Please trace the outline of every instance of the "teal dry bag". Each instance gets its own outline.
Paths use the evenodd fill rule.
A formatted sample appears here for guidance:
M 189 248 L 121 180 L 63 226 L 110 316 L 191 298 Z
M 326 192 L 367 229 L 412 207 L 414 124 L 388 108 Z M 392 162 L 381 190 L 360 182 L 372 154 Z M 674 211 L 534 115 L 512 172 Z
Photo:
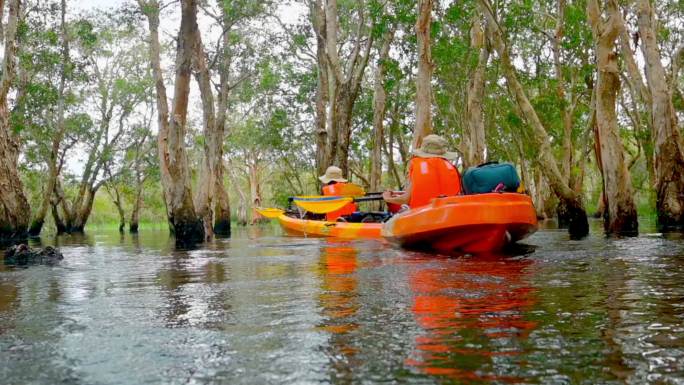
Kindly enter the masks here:
M 469 167 L 463 176 L 463 186 L 466 194 L 476 194 L 487 193 L 496 191 L 503 192 L 516 192 L 520 186 L 520 179 L 514 166 L 510 163 L 489 162 L 475 167 Z M 500 184 L 502 185 L 497 189 Z

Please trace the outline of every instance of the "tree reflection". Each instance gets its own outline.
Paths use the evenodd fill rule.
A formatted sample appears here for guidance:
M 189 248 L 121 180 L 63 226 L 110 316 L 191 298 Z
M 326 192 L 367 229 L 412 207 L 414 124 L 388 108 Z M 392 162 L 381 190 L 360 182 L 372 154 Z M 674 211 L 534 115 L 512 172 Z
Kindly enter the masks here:
M 14 328 L 14 314 L 19 305 L 19 290 L 15 279 L 6 279 L 1 281 L 0 282 L 0 335 L 2 335 Z M 3 272 L 4 266 L 0 265 L 0 272 Z
M 319 270 L 321 277 L 322 289 L 319 300 L 324 321 L 318 328 L 330 333 L 330 348 L 329 355 L 332 360 L 332 364 L 337 376 L 347 377 L 351 375 L 351 370 L 354 366 L 349 363 L 358 352 L 352 343 L 354 337 L 347 335 L 358 328 L 358 323 L 354 320 L 359 306 L 358 302 L 357 279 L 356 272 L 358 265 L 357 257 L 358 251 L 345 242 L 328 239 L 321 250 Z

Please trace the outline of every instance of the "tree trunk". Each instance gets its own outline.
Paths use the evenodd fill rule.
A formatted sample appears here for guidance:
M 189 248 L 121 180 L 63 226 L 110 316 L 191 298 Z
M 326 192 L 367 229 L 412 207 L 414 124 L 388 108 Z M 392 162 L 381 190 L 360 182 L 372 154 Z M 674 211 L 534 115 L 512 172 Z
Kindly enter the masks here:
M 62 219 L 59 214 L 59 205 L 58 198 L 54 197 L 51 201 L 51 211 L 55 225 L 57 235 L 64 234 L 66 231 L 66 225 Z
M 557 82 L 556 90 L 557 96 L 560 102 L 560 114 L 563 126 L 563 137 L 562 144 L 563 152 L 561 166 L 561 172 L 565 179 L 570 183 L 574 148 L 573 150 L 572 131 L 573 126 L 572 117 L 572 112 L 568 107 L 570 104 L 567 99 L 561 59 L 561 43 L 564 33 L 565 0 L 558 0 L 557 5 L 556 26 L 552 40 L 552 49 Z
M 349 178 L 351 175 L 349 167 L 349 149 L 351 136 L 352 120 L 352 111 L 354 103 L 358 95 L 348 87 L 343 86 L 339 88 L 337 101 L 335 109 L 337 114 L 335 116 L 336 122 L 334 123 L 337 128 L 338 138 L 337 143 L 338 147 L 336 152 L 335 163 L 343 172 L 344 178 Z
M 564 202 L 568 213 L 569 223 L 569 232 L 571 237 L 576 238 L 587 236 L 589 230 L 586 213 L 580 198 L 570 187 L 561 174 L 550 146 L 550 140 L 546 131 L 517 78 L 515 67 L 512 64 L 501 29 L 496 20 L 490 4 L 488 0 L 480 0 L 483 12 L 487 20 L 490 41 L 497 52 L 501 61 L 501 66 L 509 88 L 513 94 L 520 109 L 527 122 L 532 129 L 532 133 L 537 143 L 539 152 L 537 160 L 550 186 L 559 199 Z
M 168 221 L 177 243 L 192 243 L 204 240 L 204 227 L 201 219 L 197 216 L 192 198 L 190 176 L 184 142 L 192 59 L 196 40 L 195 35 L 197 28 L 197 4 L 195 0 L 181 0 L 181 24 L 178 39 L 176 58 L 173 107 L 170 120 L 165 86 L 160 61 L 159 24 L 159 3 L 155 0 L 147 2 L 139 0 L 142 10 L 147 15 L 150 32 L 150 55 L 156 89 L 159 132 L 158 137 L 158 146 L 161 178 L 167 210 Z
M 28 235 L 36 237 L 39 236 L 42 230 L 50 203 L 51 198 L 54 193 L 55 184 L 58 176 L 57 164 L 57 159 L 61 137 L 59 140 L 56 134 L 52 141 L 51 152 L 48 161 L 48 175 L 42 193 L 42 197 L 39 209 L 34 215 L 29 227 Z M 63 97 L 60 97 L 58 104 L 58 111 L 63 108 Z
M 644 56 L 645 64 L 644 70 L 652 98 L 652 123 L 655 139 L 655 163 L 656 179 L 655 184 L 658 225 L 659 231 L 678 230 L 684 230 L 684 146 L 681 139 L 677 121 L 677 117 L 673 106 L 671 88 L 668 84 L 658 47 L 655 30 L 655 15 L 649 0 L 638 0 L 638 25 L 642 43 L 641 48 Z
M 339 103 L 339 87 L 343 82 L 343 76 L 339 60 L 337 38 L 338 23 L 337 16 L 337 0 L 325 0 L 325 23 L 326 55 L 328 87 L 327 93 L 328 99 L 328 105 L 326 111 L 327 141 L 325 159 L 329 162 L 336 162 L 337 157 L 339 134 L 336 116 L 338 115 Z M 331 164 L 326 164 L 324 168 L 329 166 Z M 343 175 L 347 171 L 343 169 Z
M 598 145 L 600 149 L 603 184 L 607 207 L 604 225 L 607 234 L 628 235 L 636 235 L 638 231 L 638 224 L 636 208 L 633 199 L 634 194 L 631 182 L 631 177 L 625 161 L 624 150 L 620 136 L 617 122 L 616 103 L 619 86 L 619 72 L 615 50 L 615 41 L 618 36 L 620 24 L 615 15 L 617 8 L 616 0 L 606 0 L 606 7 L 608 15 L 607 21 L 603 22 L 601 16 L 601 9 L 597 0 L 590 0 L 587 5 L 587 15 L 591 25 L 594 38 L 597 62 L 596 107 L 596 124 L 598 135 Z
M 633 114 L 637 117 L 634 128 L 642 139 L 640 142 L 645 155 L 650 184 L 651 189 L 655 186 L 655 173 L 654 158 L 652 117 L 652 97 L 650 89 L 644 84 L 644 80 L 636 62 L 630 43 L 631 39 L 621 12 L 617 8 L 614 14 L 620 25 L 620 34 L 619 38 L 620 48 L 627 73 L 626 78 L 630 96 L 632 100 L 633 110 Z M 648 119 L 642 119 L 642 113 L 639 109 L 639 105 L 643 106 Z
M 142 191 L 143 193 L 142 183 L 139 182 L 137 188 L 136 195 L 131 212 L 129 227 L 129 233 L 137 233 L 139 228 L 139 215 L 142 204 Z
M 545 220 L 550 218 L 547 214 L 547 196 L 545 193 L 548 189 L 548 185 L 545 181 L 543 174 L 540 170 L 535 170 L 535 178 L 533 178 L 534 184 L 534 192 L 532 198 L 536 211 L 537 218 Z
M 217 166 L 217 176 L 215 181 L 216 185 L 214 201 L 215 201 L 214 212 L 214 234 L 222 236 L 230 236 L 231 232 L 231 215 L 228 195 L 224 186 L 224 167 L 222 159 Z
M 61 19 L 60 28 L 62 43 L 62 47 L 60 69 L 60 82 L 58 90 L 57 115 L 56 131 L 52 139 L 51 149 L 48 161 L 48 173 L 43 192 L 41 204 L 34 216 L 29 227 L 29 235 L 38 237 L 42 229 L 49 206 L 51 198 L 54 193 L 55 184 L 58 176 L 57 161 L 61 144 L 65 129 L 65 123 L 64 119 L 65 111 L 65 93 L 67 72 L 66 67 L 69 60 L 69 49 L 65 18 L 66 12 L 66 0 L 61 0 Z
M 432 133 L 432 117 L 431 113 L 432 101 L 432 88 L 431 84 L 433 68 L 431 53 L 430 33 L 431 29 L 431 15 L 433 4 L 433 0 L 419 0 L 417 4 L 418 8 L 418 16 L 415 27 L 417 36 L 418 54 L 418 71 L 416 81 L 416 119 L 412 145 L 412 149 L 418 149 L 422 142 L 422 138 Z
M 337 33 L 338 27 L 338 12 L 336 0 L 327 0 L 325 7 L 325 57 L 328 89 L 327 94 L 328 105 L 327 112 L 327 142 L 325 158 L 328 162 L 335 162 L 342 170 L 344 177 L 349 177 L 349 169 L 348 164 L 352 114 L 353 107 L 358 96 L 364 71 L 367 65 L 373 41 L 373 34 L 367 32 L 368 29 L 365 24 L 365 11 L 364 7 L 358 8 L 358 23 L 351 52 L 344 69 L 339 57 Z M 326 164 L 318 170 L 323 170 L 330 164 Z M 361 46 L 365 37 L 365 47 Z M 318 23 L 317 28 L 323 28 Z
M 373 135 L 371 155 L 370 190 L 374 192 L 380 191 L 382 183 L 382 151 L 384 139 L 384 123 L 386 108 L 387 93 L 385 89 L 385 70 L 386 63 L 389 58 L 389 52 L 394 33 L 392 28 L 383 37 L 382 45 L 378 54 L 378 62 L 375 73 L 375 79 L 373 99 Z
M 248 164 L 248 173 L 250 190 L 251 206 L 252 207 L 250 224 L 252 225 L 256 224 L 264 218 L 256 211 L 256 207 L 260 207 L 262 202 L 261 189 L 261 184 L 260 182 L 258 164 L 256 160 Z
M 214 198 L 214 233 L 221 236 L 230 236 L 231 228 L 231 217 L 229 197 L 224 184 L 223 142 L 226 135 L 226 125 L 230 86 L 229 82 L 230 52 L 229 46 L 230 42 L 230 37 L 228 33 L 224 33 L 222 38 L 223 42 L 219 71 L 219 79 L 218 106 L 216 121 L 216 128 L 217 146 L 215 150 L 217 159 L 216 170 Z M 221 8 L 223 21 L 227 24 L 228 17 L 226 7 Z
M 473 23 L 471 31 L 471 48 L 479 50 L 477 66 L 472 73 L 468 88 L 467 97 L 467 104 L 468 134 L 463 136 L 467 138 L 467 146 L 466 163 L 465 167 L 476 166 L 485 162 L 485 151 L 486 147 L 485 126 L 483 110 L 483 100 L 486 81 L 485 76 L 486 68 L 489 57 L 489 49 L 485 43 L 484 38 L 484 30 L 482 29 L 480 17 L 476 17 Z
M 198 216 L 203 220 L 205 239 L 208 240 L 213 237 L 213 203 L 216 187 L 218 165 L 222 160 L 223 135 L 218 136 L 217 125 L 211 79 L 204 52 L 200 31 L 196 28 L 195 33 L 194 61 L 197 71 L 197 81 L 200 91 L 203 111 L 204 141 L 204 152 L 197 192 L 194 203 Z
M 31 214 L 29 204 L 23 190 L 23 186 L 17 168 L 17 164 L 19 148 L 18 138 L 12 134 L 10 115 L 7 98 L 14 76 L 16 63 L 15 58 L 17 49 L 16 32 L 17 34 L 18 17 L 20 13 L 20 0 L 10 0 L 9 5 L 9 15 L 5 38 L 5 48 L 2 70 L 2 75 L 0 79 L 0 240 L 10 240 L 24 238 L 27 234 L 27 230 Z
M 58 235 L 65 233 L 71 232 L 72 225 L 74 216 L 72 206 L 66 197 L 62 189 L 60 180 L 58 179 L 55 184 L 54 201 L 52 204 L 53 208 L 52 212 L 54 221 L 56 226 L 56 230 Z M 61 208 L 62 216 L 60 216 L 59 208 Z
M 402 181 L 400 176 L 397 170 L 396 165 L 394 159 L 394 122 L 390 127 L 389 132 L 388 139 L 387 143 L 383 142 L 383 146 L 386 154 L 388 167 L 390 173 L 394 178 L 397 189 L 401 189 Z
M 94 197 L 98 189 L 91 189 L 89 188 L 86 192 L 83 202 L 78 206 L 74 207 L 74 213 L 75 215 L 69 230 L 68 233 L 83 233 L 88 220 L 90 215 L 92 211 L 92 207 L 94 202 Z
M 328 67 L 326 55 L 326 36 L 325 11 L 322 4 L 322 0 L 317 0 L 311 4 L 311 15 L 313 27 L 316 37 L 317 44 L 316 49 L 317 76 L 316 99 L 315 112 L 316 110 L 316 125 L 315 129 L 316 151 L 316 169 L 317 175 L 323 175 L 330 162 L 328 158 L 328 131 L 326 125 L 327 118 L 326 109 L 326 105 L 328 102 Z
M 247 198 L 237 182 L 238 182 L 238 178 L 236 175 L 235 170 L 229 163 L 228 174 L 230 182 L 235 188 L 238 194 L 238 206 L 236 212 L 237 225 L 244 226 L 248 223 L 247 212 Z
M 119 230 L 120 233 L 123 233 L 125 228 L 125 212 L 122 203 L 118 198 L 115 202 L 119 216 L 120 219 Z

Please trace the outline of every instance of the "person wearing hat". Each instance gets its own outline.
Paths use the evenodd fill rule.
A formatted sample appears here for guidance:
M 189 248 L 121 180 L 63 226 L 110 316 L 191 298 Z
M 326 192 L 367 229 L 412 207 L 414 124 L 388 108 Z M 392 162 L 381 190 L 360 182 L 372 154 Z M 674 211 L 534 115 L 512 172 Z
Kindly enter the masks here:
M 450 161 L 457 158 L 457 153 L 447 151 L 447 141 L 442 136 L 432 134 L 424 137 L 420 148 L 413 151 L 413 156 L 409 163 L 408 180 L 405 192 L 395 196 L 391 191 L 384 191 L 383 198 L 386 202 L 400 205 L 407 204 L 411 209 L 429 204 L 435 197 L 458 195 L 461 191 L 461 182 L 459 172 Z
M 347 179 L 343 178 L 342 171 L 339 167 L 331 166 L 326 169 L 326 173 L 318 178 L 324 184 L 322 189 L 323 195 L 332 196 L 338 196 L 343 195 L 342 191 L 348 183 Z M 340 209 L 326 214 L 326 220 L 331 221 L 336 221 L 340 216 L 350 215 L 356 211 L 357 211 L 357 207 L 355 203 L 351 202 Z

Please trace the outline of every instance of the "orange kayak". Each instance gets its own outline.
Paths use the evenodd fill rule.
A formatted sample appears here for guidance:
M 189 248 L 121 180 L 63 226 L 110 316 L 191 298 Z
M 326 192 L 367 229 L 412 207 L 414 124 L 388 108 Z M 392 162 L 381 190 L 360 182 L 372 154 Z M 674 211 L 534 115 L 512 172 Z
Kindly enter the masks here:
M 535 210 L 529 196 L 515 193 L 490 193 L 486 194 L 454 196 L 435 199 L 431 204 L 398 214 L 383 225 L 382 236 L 403 246 L 428 248 L 444 252 L 456 250 L 475 253 L 495 251 L 510 243 L 526 238 L 537 230 L 537 220 Z

